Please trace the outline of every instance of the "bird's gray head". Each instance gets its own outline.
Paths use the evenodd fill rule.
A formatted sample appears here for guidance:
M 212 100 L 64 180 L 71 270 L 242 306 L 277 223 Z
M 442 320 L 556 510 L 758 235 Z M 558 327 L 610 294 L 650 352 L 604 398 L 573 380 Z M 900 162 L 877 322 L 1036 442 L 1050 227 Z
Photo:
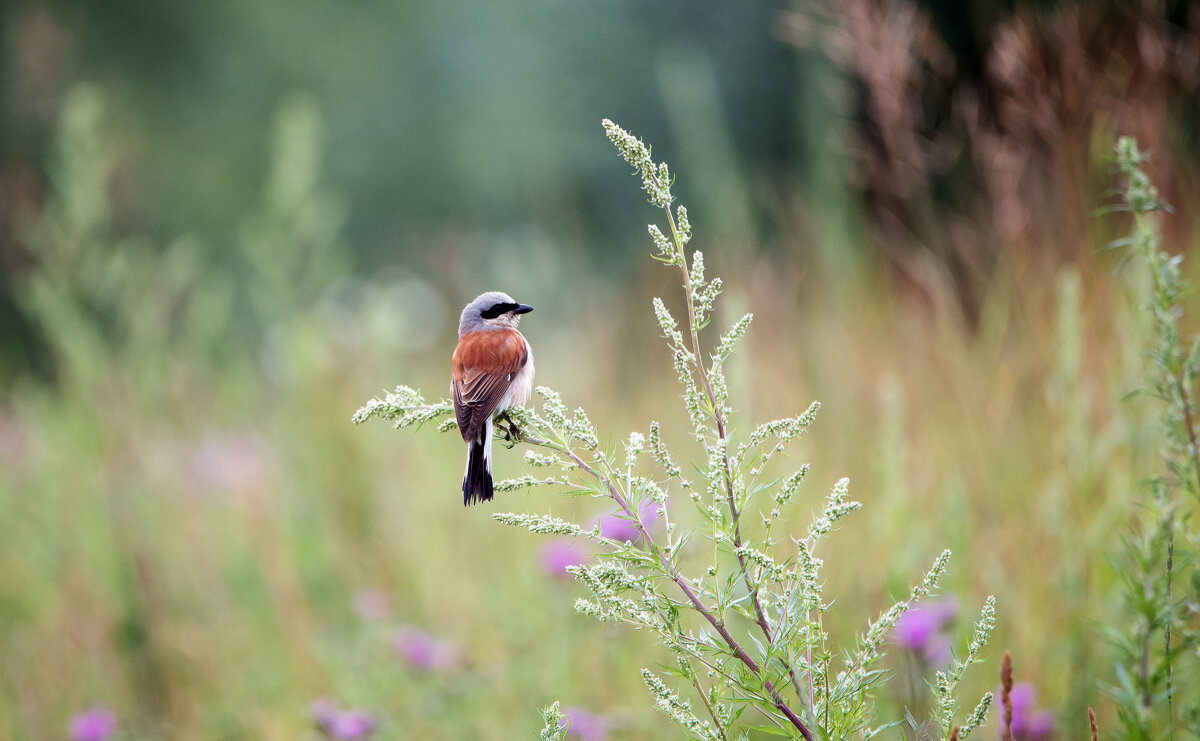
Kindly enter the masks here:
M 473 300 L 463 310 L 460 318 L 459 337 L 470 331 L 491 329 L 516 328 L 521 314 L 532 311 L 533 307 L 517 303 L 505 293 L 494 291 L 484 293 Z

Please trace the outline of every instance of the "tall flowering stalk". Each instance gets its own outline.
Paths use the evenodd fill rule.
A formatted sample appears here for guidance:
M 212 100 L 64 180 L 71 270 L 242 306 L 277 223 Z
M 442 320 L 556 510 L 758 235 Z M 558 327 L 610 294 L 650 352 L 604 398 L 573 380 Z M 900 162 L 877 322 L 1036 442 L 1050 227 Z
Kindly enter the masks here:
M 1143 391 L 1162 402 L 1163 459 L 1167 473 L 1148 480 L 1149 495 L 1139 504 L 1140 516 L 1131 530 L 1119 569 L 1125 586 L 1123 596 L 1130 620 L 1125 631 L 1113 630 L 1109 634 L 1117 653 L 1116 682 L 1107 689 L 1118 705 L 1122 739 L 1175 738 L 1177 730 L 1194 737 L 1200 734 L 1200 701 L 1192 688 L 1200 668 L 1200 610 L 1200 571 L 1197 567 L 1199 532 L 1194 524 L 1200 490 L 1200 449 L 1197 442 L 1200 421 L 1195 388 L 1200 374 L 1200 335 L 1186 346 L 1179 326 L 1183 299 L 1191 290 L 1180 273 L 1181 256 L 1172 256 L 1161 247 L 1156 220 L 1158 213 L 1169 209 L 1142 168 L 1147 158 L 1133 138 L 1121 137 L 1116 148 L 1118 166 L 1123 177 L 1122 202 L 1108 210 L 1132 212 L 1135 224 L 1132 236 L 1113 243 L 1128 250 L 1127 255 L 1148 268 L 1151 292 L 1144 310 L 1154 339 L 1147 354 L 1150 363 Z
M 547 473 L 496 483 L 497 491 L 545 485 L 563 486 L 568 493 L 610 497 L 624 528 L 605 520 L 588 528 L 550 515 L 508 512 L 492 515 L 498 522 L 549 535 L 591 538 L 607 555 L 594 562 L 566 567 L 592 594 L 576 602 L 577 611 L 601 620 L 627 623 L 653 634 L 673 657 L 673 665 L 641 675 L 656 705 L 693 739 L 729 741 L 757 728 L 790 738 L 819 739 L 873 738 L 892 723 L 876 724 L 873 693 L 888 676 L 877 666 L 893 628 L 911 604 L 930 596 L 947 566 L 949 551 L 938 554 L 926 576 L 901 600 L 868 624 L 854 646 L 836 650 L 823 626 L 833 601 L 824 597 L 819 553 L 826 536 L 862 504 L 849 499 L 849 480 L 836 482 L 822 510 L 802 536 L 780 536 L 784 508 L 800 488 L 810 468 L 806 465 L 777 481 L 768 465 L 812 424 L 820 407 L 816 402 L 797 415 L 766 422 L 740 437 L 731 430 L 728 385 L 722 368 L 753 321 L 750 313 L 737 320 L 711 349 L 704 346 L 701 333 L 710 324 L 721 288 L 720 278 L 706 279 L 703 253 L 685 250 L 693 234 L 686 208 L 675 204 L 668 165 L 652 161 L 648 146 L 607 119 L 603 129 L 624 158 L 636 169 L 651 203 L 663 211 L 669 235 L 656 225 L 649 226 L 656 260 L 679 271 L 687 316 L 681 324 L 657 297 L 652 306 L 671 357 L 694 438 L 703 446 L 701 458 L 684 467 L 669 450 L 659 423 L 629 434 L 620 452 L 606 449 L 583 408 L 570 411 L 556 392 L 539 386 L 540 408 L 513 412 L 522 433 L 519 441 L 549 452 L 527 451 L 526 464 Z M 449 402 L 427 403 L 416 389 L 401 387 L 383 399 L 373 399 L 353 416 L 356 422 L 379 417 L 406 428 L 435 422 L 442 431 L 456 427 Z M 982 720 L 988 706 L 986 698 L 960 728 L 954 725 L 956 684 L 966 666 L 975 661 L 994 624 L 994 604 L 989 597 L 966 659 L 957 663 L 935 690 L 945 738 L 965 738 Z M 687 531 L 680 527 L 679 507 L 691 507 L 699 527 Z M 742 719 L 745 709 L 755 708 L 758 718 Z

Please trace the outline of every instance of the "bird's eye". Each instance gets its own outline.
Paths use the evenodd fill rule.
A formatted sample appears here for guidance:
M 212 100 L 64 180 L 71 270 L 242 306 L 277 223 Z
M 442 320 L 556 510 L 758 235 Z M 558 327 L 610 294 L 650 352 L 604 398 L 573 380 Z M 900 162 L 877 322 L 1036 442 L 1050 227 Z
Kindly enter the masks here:
M 500 302 L 486 309 L 481 312 L 481 317 L 485 319 L 492 319 L 514 309 L 518 308 L 518 304 L 506 302 Z

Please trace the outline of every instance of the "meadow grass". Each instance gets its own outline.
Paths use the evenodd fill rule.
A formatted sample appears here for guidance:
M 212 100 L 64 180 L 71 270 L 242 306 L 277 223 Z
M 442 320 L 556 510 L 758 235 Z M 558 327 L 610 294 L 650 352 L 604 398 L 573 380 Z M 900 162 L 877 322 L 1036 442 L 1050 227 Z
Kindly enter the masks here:
M 461 507 L 458 494 L 463 451 L 456 434 L 398 434 L 382 426 L 355 429 L 346 418 L 364 399 L 400 381 L 443 389 L 454 337 L 448 320 L 425 349 L 400 355 L 394 330 L 422 319 L 372 284 L 312 287 L 308 294 L 267 304 L 237 299 L 281 280 L 260 266 L 233 280 L 184 239 L 163 250 L 113 235 L 103 201 L 104 140 L 87 96 L 68 110 L 56 200 L 38 229 L 49 258 L 30 280 L 28 304 L 53 355 L 55 378 L 19 380 L 0 404 L 0 738 L 61 738 L 73 714 L 98 704 L 115 709 L 122 739 L 316 738 L 309 708 L 322 696 L 375 715 L 379 738 L 534 738 L 545 724 L 537 709 L 554 701 L 605 715 L 615 738 L 664 738 L 679 732 L 648 700 L 640 669 L 672 660 L 619 625 L 598 625 L 572 608 L 583 587 L 542 569 L 539 539 Z M 835 602 L 825 624 L 834 644 L 844 644 L 907 589 L 944 545 L 956 554 L 940 590 L 960 600 L 954 643 L 966 645 L 973 606 L 995 593 L 1000 611 L 992 646 L 1012 652 L 1017 680 L 1035 684 L 1040 705 L 1055 710 L 1063 737 L 1082 736 L 1088 704 L 1097 707 L 1101 731 L 1117 728 L 1115 707 L 1103 696 L 1115 659 L 1097 629 L 1126 615 L 1120 596 L 1121 541 L 1163 440 L 1151 399 L 1125 397 L 1143 383 L 1149 329 L 1135 310 L 1149 295 L 1143 281 L 1123 290 L 1112 277 L 1116 259 L 1098 254 L 1047 282 L 1008 265 L 997 272 L 976 331 L 907 299 L 881 275 L 855 286 L 784 259 L 724 258 L 713 244 L 708 268 L 726 281 L 717 327 L 753 309 L 756 325 L 728 367 L 733 429 L 746 435 L 758 421 L 824 404 L 815 433 L 801 440 L 793 462 L 812 461 L 808 487 L 781 513 L 788 530 L 802 532 L 837 478 L 848 476 L 864 509 L 831 540 L 822 574 Z M 689 428 L 649 306 L 673 282 L 650 267 L 621 297 L 628 311 L 604 309 L 585 292 L 588 344 L 551 325 L 554 312 L 534 313 L 522 328 L 538 352 L 538 381 L 559 386 L 569 406 L 584 405 L 601 430 L 631 430 L 657 418 L 665 431 Z M 299 188 L 279 187 L 256 214 L 255 265 L 306 265 L 282 258 L 302 234 L 316 262 L 336 251 L 336 215 L 312 173 L 299 173 Z M 501 495 L 496 508 L 548 512 L 584 523 L 611 510 L 603 500 L 561 498 L 536 490 Z M 394 645 L 419 630 L 443 642 L 443 662 L 422 662 Z M 877 698 L 884 718 L 929 712 L 891 683 Z M 999 680 L 995 653 L 962 680 L 963 698 L 991 691 Z M 922 683 L 933 678 L 896 649 L 884 666 Z M 520 450 L 495 454 L 499 479 L 525 472 Z M 698 452 L 686 431 L 665 439 L 682 460 Z M 303 122 L 292 127 L 292 147 L 312 147 Z M 1096 223 L 1098 243 L 1122 227 Z

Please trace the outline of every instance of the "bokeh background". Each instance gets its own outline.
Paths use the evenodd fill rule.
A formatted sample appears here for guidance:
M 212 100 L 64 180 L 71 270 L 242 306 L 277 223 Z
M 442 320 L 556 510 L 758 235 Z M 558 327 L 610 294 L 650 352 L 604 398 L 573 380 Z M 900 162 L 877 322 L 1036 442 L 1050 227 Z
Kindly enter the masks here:
M 1128 220 L 1095 212 L 1114 201 L 1113 142 L 1130 133 L 1154 154 L 1148 169 L 1175 211 L 1162 221 L 1166 248 L 1182 255 L 1194 245 L 1200 146 L 1200 6 L 1186 0 L 1131 2 L 838 2 L 321 0 L 241 2 L 10 0 L 0 11 L 0 739 L 64 739 L 75 715 L 95 706 L 113 711 L 120 739 L 316 739 L 311 708 L 321 698 L 371 714 L 379 738 L 529 739 L 540 727 L 538 707 L 559 699 L 613 740 L 674 737 L 669 721 L 653 709 L 637 670 L 665 659 L 645 638 L 574 614 L 579 587 L 546 562 L 545 541 L 490 521 L 489 510 L 555 511 L 586 523 L 607 512 L 604 501 L 522 492 L 464 511 L 458 491 L 463 451 L 457 436 L 350 425 L 354 409 L 400 382 L 443 396 L 459 308 L 482 290 L 501 289 L 538 308 L 521 325 L 536 351 L 538 379 L 587 412 L 614 444 L 658 418 L 681 456 L 694 452 L 649 299 L 680 307 L 677 274 L 651 261 L 645 224 L 658 218 L 599 126 L 606 116 L 647 140 L 672 167 L 710 270 L 725 281 L 719 324 L 753 310 L 757 321 L 732 367 L 735 430 L 822 402 L 820 421 L 793 455 L 813 470 L 791 514 L 798 532 L 841 475 L 864 506 L 824 551 L 835 639 L 847 644 L 948 546 L 955 553 L 943 592 L 954 619 L 941 630 L 960 647 L 985 595 L 997 595 L 1001 620 L 986 664 L 971 672 L 965 701 L 995 686 L 1002 649 L 1056 720 L 1058 738 L 1083 737 L 1088 704 L 1109 724 L 1115 714 L 1102 689 L 1117 677 L 1102 628 L 1126 623 L 1114 567 L 1146 478 L 1159 473 L 1154 404 L 1128 397 L 1144 376 L 1140 278 L 1106 244 L 1129 232 Z M 939 657 L 896 645 L 881 717 L 925 717 L 924 682 Z M 499 476 L 522 472 L 520 451 L 496 450 Z

